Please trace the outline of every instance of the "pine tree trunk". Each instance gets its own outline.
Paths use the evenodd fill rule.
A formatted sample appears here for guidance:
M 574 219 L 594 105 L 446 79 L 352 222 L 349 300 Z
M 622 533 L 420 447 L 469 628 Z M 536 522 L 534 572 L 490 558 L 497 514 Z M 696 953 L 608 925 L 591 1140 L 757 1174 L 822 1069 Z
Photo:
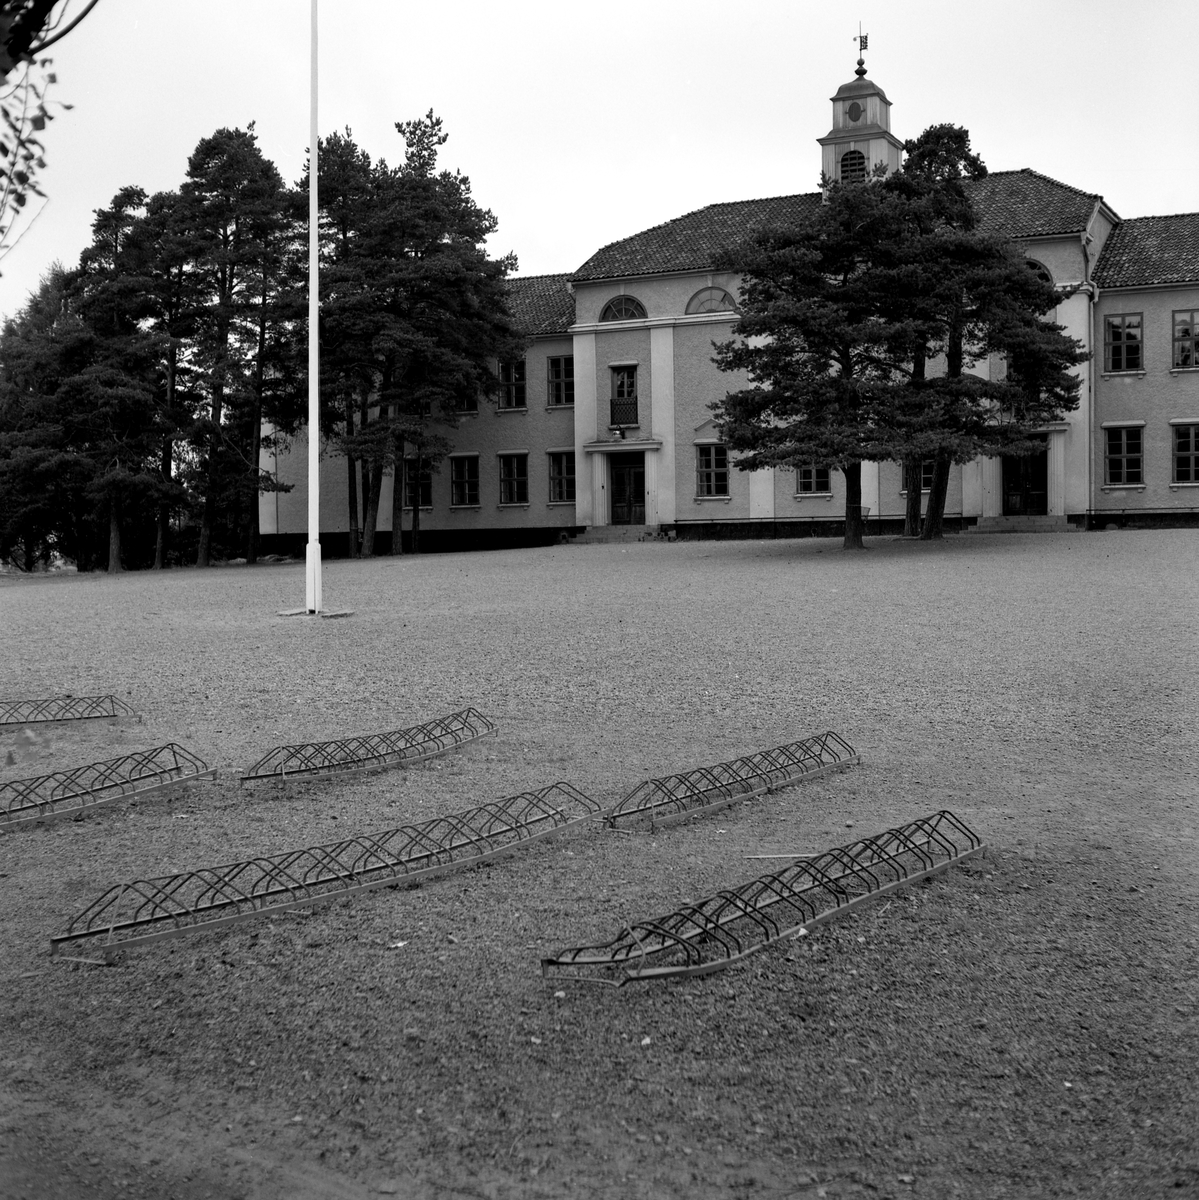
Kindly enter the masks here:
M 381 463 L 371 463 L 370 468 L 370 485 L 366 503 L 366 510 L 364 516 L 362 557 L 373 557 L 383 470 Z
M 394 451 L 393 490 L 391 511 L 392 536 L 391 555 L 398 556 L 403 554 L 402 534 L 403 530 L 403 515 L 406 466 L 404 456 L 404 445 L 402 437 L 396 437 Z
M 943 520 L 951 463 L 948 454 L 938 453 L 935 460 L 934 471 L 923 527 L 920 535 L 922 540 L 942 539 L 943 535 Z
M 123 571 L 121 560 L 121 545 L 119 501 L 114 497 L 110 502 L 109 545 L 107 570 L 109 574 L 117 574 Z
M 348 517 L 349 531 L 349 554 L 351 558 L 359 558 L 361 553 L 359 519 L 358 480 L 357 460 L 352 454 L 347 454 Z M 354 406 L 352 393 L 347 393 L 344 400 L 344 412 L 347 435 L 352 435 L 354 428 Z
M 920 536 L 922 510 L 922 460 L 917 457 L 904 459 L 902 465 L 907 487 L 904 534 L 905 537 L 915 538 Z
M 217 508 L 217 492 L 219 472 L 220 425 L 223 406 L 223 382 L 214 385 L 211 412 L 212 429 L 209 434 L 204 474 L 205 495 L 197 555 L 197 567 L 208 567 L 210 563 L 212 535 L 215 524 Z
M 412 555 L 419 554 L 420 550 L 420 458 L 419 453 L 415 459 L 416 465 L 416 478 L 414 484 L 415 500 L 412 511 L 412 519 L 410 545 Z
M 863 521 L 861 507 L 861 462 L 856 462 L 847 465 L 844 469 L 846 491 L 845 530 L 843 549 L 863 549 Z
M 158 506 L 154 570 L 164 570 L 169 532 L 169 524 L 170 506 L 166 500 L 161 500 Z M 163 438 L 160 465 L 160 475 L 164 485 L 168 485 L 172 477 L 172 454 L 173 444 L 170 438 Z
M 250 423 L 250 465 L 248 473 L 250 482 L 248 533 L 246 555 L 247 564 L 256 563 L 260 544 L 260 465 L 264 380 L 264 364 L 266 344 L 268 285 L 267 272 L 264 268 L 263 274 L 258 327 L 257 352 L 255 365 L 253 391 L 253 404 Z

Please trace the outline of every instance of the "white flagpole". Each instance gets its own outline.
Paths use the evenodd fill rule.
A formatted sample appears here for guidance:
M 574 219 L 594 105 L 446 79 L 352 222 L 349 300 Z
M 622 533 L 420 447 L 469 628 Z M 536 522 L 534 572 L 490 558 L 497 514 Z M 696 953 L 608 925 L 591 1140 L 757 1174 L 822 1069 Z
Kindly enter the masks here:
M 319 458 L 320 440 L 319 385 L 319 249 L 317 87 L 318 69 L 318 0 L 311 0 L 310 163 L 309 190 L 309 329 L 308 381 L 309 389 L 308 447 L 308 541 L 306 549 L 306 609 L 309 614 L 322 611 L 322 570 L 319 534 Z

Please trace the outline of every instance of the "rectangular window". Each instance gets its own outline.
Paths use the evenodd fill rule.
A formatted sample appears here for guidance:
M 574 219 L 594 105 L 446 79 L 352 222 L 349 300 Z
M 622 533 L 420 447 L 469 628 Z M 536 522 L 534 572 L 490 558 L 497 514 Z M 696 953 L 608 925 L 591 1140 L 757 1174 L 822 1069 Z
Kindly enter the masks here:
M 1106 482 L 1110 485 L 1143 484 L 1142 462 L 1142 429 L 1138 427 L 1106 428 Z
M 611 367 L 611 426 L 634 426 L 638 424 L 637 377 L 637 366 Z
M 478 395 L 474 391 L 466 394 L 459 394 L 455 399 L 454 409 L 458 412 L 469 412 L 473 413 L 478 411 Z
M 575 459 L 573 451 L 549 454 L 549 499 L 551 503 L 572 503 L 576 500 L 575 481 Z
M 550 407 L 574 406 L 574 383 L 573 356 L 547 358 L 547 380 L 548 392 L 547 402 Z
M 796 473 L 796 493 L 826 493 L 831 491 L 830 478 L 830 468 L 823 466 L 810 465 L 797 468 Z
M 1142 313 L 1109 316 L 1105 318 L 1105 370 L 1109 372 L 1143 370 L 1142 339 Z
M 479 506 L 479 461 L 477 456 L 451 458 L 451 506 Z
M 500 505 L 528 504 L 528 454 L 499 455 L 500 477 Z
M 416 500 L 417 482 L 417 458 L 411 457 L 404 460 L 405 473 L 404 484 L 404 508 L 412 509 Z M 432 472 L 428 459 L 421 459 L 419 474 L 419 503 L 422 508 L 432 507 Z
M 1199 321 L 1199 309 L 1173 312 L 1173 345 L 1172 364 L 1174 368 L 1199 368 L 1199 331 L 1196 326 Z
M 1174 466 L 1173 481 L 1177 483 L 1199 483 L 1199 425 L 1174 425 L 1173 430 L 1173 456 Z
M 935 465 L 935 460 L 927 459 L 920 463 L 920 487 L 922 491 L 931 491 Z M 903 491 L 907 492 L 911 488 L 912 482 L 908 468 L 905 466 L 903 472 Z
M 696 447 L 697 479 L 697 496 L 729 496 L 728 452 L 724 445 L 702 445 Z
M 500 409 L 526 409 L 526 365 L 524 360 L 500 363 L 500 381 L 501 385 L 499 405 Z

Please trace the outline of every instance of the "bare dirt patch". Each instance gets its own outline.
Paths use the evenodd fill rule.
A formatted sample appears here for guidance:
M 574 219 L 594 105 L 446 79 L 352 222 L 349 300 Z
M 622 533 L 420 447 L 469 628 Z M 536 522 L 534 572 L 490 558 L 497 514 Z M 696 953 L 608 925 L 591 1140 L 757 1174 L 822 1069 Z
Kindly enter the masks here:
M 239 790 L 229 777 L 0 838 L 3 1048 L 0 1052 L 0 1196 L 489 1197 L 1199 1195 L 1196 916 L 1199 538 L 1182 531 L 877 543 L 858 556 L 821 541 L 579 547 L 326 565 L 327 600 L 357 615 L 334 623 L 276 618 L 303 593 L 296 566 L 0 582 L 0 670 L 4 696 L 118 693 L 145 719 L 0 730 L 0 778 L 22 777 L 175 740 L 230 773 L 275 744 L 401 727 L 472 704 L 501 723 L 499 735 L 418 768 Z M 562 778 L 609 803 L 642 778 L 748 753 L 828 727 L 851 739 L 863 766 L 652 835 L 585 834 L 474 872 L 125 954 L 107 970 L 49 960 L 46 939 L 110 884 L 429 818 Z M 951 808 L 989 839 L 991 854 L 781 950 L 708 978 L 617 991 L 541 981 L 537 959 L 761 872 L 747 854 L 815 851 L 943 807 Z

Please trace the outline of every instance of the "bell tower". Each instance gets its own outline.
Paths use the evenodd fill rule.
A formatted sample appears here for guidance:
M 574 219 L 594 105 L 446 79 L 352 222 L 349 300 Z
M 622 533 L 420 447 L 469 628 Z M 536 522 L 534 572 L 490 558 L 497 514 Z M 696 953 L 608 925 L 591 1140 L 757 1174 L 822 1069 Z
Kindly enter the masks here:
M 890 130 L 890 104 L 881 88 L 865 78 L 867 72 L 863 57 L 858 57 L 854 80 L 842 85 L 832 98 L 833 122 L 831 132 L 818 140 L 823 149 L 822 174 L 827 181 L 858 182 L 870 179 L 877 165 L 882 164 L 889 175 L 902 166 L 902 143 Z M 861 50 L 865 50 L 865 37 L 861 40 Z

